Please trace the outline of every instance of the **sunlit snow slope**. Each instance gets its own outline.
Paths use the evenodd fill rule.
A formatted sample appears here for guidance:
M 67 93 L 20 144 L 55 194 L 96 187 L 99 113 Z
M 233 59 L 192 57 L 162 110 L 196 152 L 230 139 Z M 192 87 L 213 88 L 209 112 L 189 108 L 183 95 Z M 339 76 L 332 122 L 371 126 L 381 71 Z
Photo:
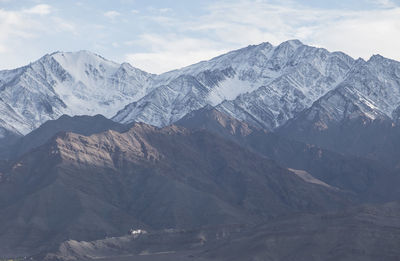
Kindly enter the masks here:
M 274 128 L 282 124 L 299 112 L 311 106 L 313 102 L 334 88 L 341 82 L 354 63 L 352 58 L 340 52 L 331 53 L 324 49 L 307 46 L 296 40 L 291 40 L 276 46 L 266 43 L 237 50 L 204 62 L 157 76 L 155 82 L 158 87 L 138 101 L 131 104 L 117 114 L 113 119 L 120 122 L 126 123 L 134 121 L 141 121 L 158 126 L 163 126 L 174 122 L 190 112 L 209 104 L 239 119 L 270 129 Z
M 26 134 L 48 120 L 58 118 L 61 114 L 78 115 L 89 115 L 102 114 L 108 117 L 112 116 L 125 105 L 144 96 L 151 87 L 152 75 L 139 70 L 126 63 L 118 64 L 107 60 L 95 54 L 85 51 L 71 53 L 57 52 L 43 57 L 39 60 L 24 67 L 8 71 L 0 71 L 0 128 L 3 132 L 8 131 Z

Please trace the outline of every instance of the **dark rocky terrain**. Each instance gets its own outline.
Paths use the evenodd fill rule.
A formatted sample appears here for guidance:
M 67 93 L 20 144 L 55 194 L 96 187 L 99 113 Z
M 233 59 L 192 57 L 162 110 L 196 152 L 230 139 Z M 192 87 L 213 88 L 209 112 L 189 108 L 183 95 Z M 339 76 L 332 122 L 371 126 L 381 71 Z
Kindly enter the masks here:
M 71 133 L 60 133 L 45 144 L 22 156 L 5 170 L 0 185 L 0 252 L 6 255 L 27 255 L 45 251 L 68 239 L 92 240 L 109 236 L 117 236 L 137 227 L 152 231 L 165 228 L 191 228 L 232 224 L 254 224 L 281 215 L 292 213 L 323 211 L 339 208 L 351 204 L 351 194 L 341 190 L 307 182 L 271 160 L 204 130 L 191 131 L 181 127 L 171 126 L 160 129 L 144 124 L 135 124 L 129 131 L 122 133 L 112 130 L 88 136 Z
M 213 260 L 231 260 L 235 261 L 260 260 L 266 261 L 285 260 L 313 261 L 320 260 L 370 261 L 379 260 L 396 261 L 400 255 L 400 203 L 389 203 L 381 206 L 362 206 L 331 213 L 321 214 L 305 214 L 281 218 L 253 226 L 231 226 L 190 230 L 179 230 L 163 231 L 112 238 L 89 242 L 68 241 L 61 244 L 58 251 L 41 258 L 48 261 L 81 260 L 104 260 L 117 261 L 134 260 L 143 261 L 147 260 L 158 261 L 180 260 L 185 261 L 196 260 L 200 261 Z
M 295 136 L 284 136 L 280 133 L 269 132 L 262 129 L 256 128 L 246 123 L 235 119 L 211 107 L 208 107 L 192 112 L 176 123 L 191 129 L 198 130 L 203 129 L 219 135 L 221 137 L 231 140 L 252 151 L 267 157 L 288 168 L 307 171 L 316 178 L 321 180 L 334 187 L 353 192 L 357 195 L 360 202 L 383 202 L 400 199 L 400 191 L 396 189 L 400 184 L 400 177 L 399 173 L 386 165 L 378 157 L 372 160 L 369 158 L 363 158 L 364 154 L 347 153 L 343 150 L 329 150 L 330 147 L 324 145 L 317 142 L 304 143 L 289 138 Z M 364 144 L 373 143 L 381 138 L 363 137 L 360 141 L 365 140 Z M 358 141 L 355 140 L 352 144 L 349 140 L 347 143 L 349 147 Z M 338 134 L 337 137 L 345 138 L 352 135 L 350 132 L 348 136 L 343 137 Z M 394 149 L 396 143 L 390 143 Z M 312 144 L 319 144 L 319 146 Z
M 0 252 L 4 257 L 31 256 L 36 260 L 200 260 L 381 260 L 396 260 L 399 254 L 396 247 L 399 243 L 399 203 L 383 204 L 400 198 L 397 188 L 400 183 L 395 170 L 371 158 L 367 159 L 301 142 L 249 125 L 208 106 L 189 114 L 174 125 L 161 128 L 139 123 L 128 126 L 115 123 L 101 116 L 62 117 L 58 120 L 49 122 L 19 141 L 24 155 L 0 163 Z M 147 234 L 129 235 L 130 229 L 145 229 Z M 358 208 L 359 203 L 369 204 Z
M 372 160 L 378 161 L 390 168 L 400 169 L 400 161 L 398 157 L 400 145 L 400 128 L 398 123 L 386 118 L 372 120 L 363 116 L 350 119 L 345 119 L 339 122 L 330 122 L 327 128 L 319 128 L 323 121 L 321 116 L 317 116 L 311 120 L 306 120 L 307 110 L 297 118 L 290 121 L 278 131 L 279 134 L 300 141 L 309 143 L 341 153 L 345 155 L 363 157 Z

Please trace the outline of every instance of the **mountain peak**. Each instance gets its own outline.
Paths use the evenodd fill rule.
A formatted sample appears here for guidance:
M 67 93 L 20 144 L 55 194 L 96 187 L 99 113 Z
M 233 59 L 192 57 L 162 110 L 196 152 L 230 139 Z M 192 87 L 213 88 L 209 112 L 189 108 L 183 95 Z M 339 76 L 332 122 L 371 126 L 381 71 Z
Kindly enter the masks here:
M 269 42 L 264 42 L 260 44 L 257 46 L 264 47 L 272 47 L 273 45 Z
M 69 55 L 86 56 L 93 56 L 101 58 L 105 60 L 108 60 L 106 59 L 100 55 L 96 53 L 92 52 L 88 50 L 79 50 L 77 51 L 56 51 L 50 54 L 50 56 L 65 55 Z
M 276 51 L 287 50 L 294 51 L 298 49 L 300 47 L 305 45 L 299 40 L 289 40 L 284 42 L 283 42 L 277 46 L 275 48 Z
M 79 50 L 77 51 L 56 51 L 49 54 L 44 55 L 42 58 L 47 57 L 52 57 L 56 59 L 61 57 L 68 58 L 74 57 L 76 59 L 83 59 L 90 60 L 97 59 L 101 60 L 105 62 L 111 62 L 117 64 L 117 63 L 111 61 L 96 53 L 86 50 Z
M 176 122 L 176 124 L 190 129 L 201 129 L 214 130 L 212 131 L 219 134 L 222 136 L 226 136 L 226 130 L 232 135 L 246 136 L 253 132 L 256 128 L 234 118 L 230 116 L 225 113 L 221 112 L 213 107 L 208 105 L 198 110 L 192 112 L 188 114 L 180 120 Z
M 288 40 L 280 44 L 281 45 L 289 45 L 293 47 L 293 48 L 297 48 L 303 45 L 304 45 L 300 40 L 296 39 L 291 39 L 293 40 Z
M 51 56 L 59 63 L 65 68 L 72 69 L 71 67 L 75 67 L 84 64 L 89 64 L 96 65 L 105 64 L 109 66 L 110 67 L 119 67 L 120 65 L 114 62 L 110 61 L 99 55 L 86 50 L 79 50 L 81 51 L 73 52 L 57 52 L 52 54 Z
M 368 61 L 368 63 L 376 64 L 389 65 L 389 66 L 391 65 L 400 66 L 400 62 L 389 58 L 387 58 L 379 54 L 374 54 L 376 55 L 372 55 Z
M 269 42 L 263 42 L 263 43 L 255 45 L 250 45 L 244 48 L 237 50 L 235 51 L 242 51 L 251 49 L 251 50 L 255 48 L 258 50 L 265 50 L 265 49 L 269 50 L 273 48 L 274 46 Z M 234 50 L 233 52 L 235 52 Z
M 387 60 L 386 58 L 379 54 L 376 54 L 372 55 L 368 61 L 368 62 L 372 62 L 372 63 L 380 61 Z
M 149 91 L 148 86 L 152 79 L 152 75 L 125 64 L 121 65 L 89 51 L 83 50 L 75 52 L 62 52 L 58 51 L 44 56 L 27 66 L 10 71 L 0 71 L 0 96 L 7 99 L 0 101 L 0 111 L 6 111 L 0 119 L 6 122 L 13 122 L 12 127 L 22 134 L 26 134 L 35 129 L 48 120 L 56 119 L 64 114 L 72 115 L 91 115 L 102 114 L 107 117 L 111 117 L 126 105 L 143 97 Z M 12 130 L 0 122 L 0 127 L 7 127 L 6 129 Z

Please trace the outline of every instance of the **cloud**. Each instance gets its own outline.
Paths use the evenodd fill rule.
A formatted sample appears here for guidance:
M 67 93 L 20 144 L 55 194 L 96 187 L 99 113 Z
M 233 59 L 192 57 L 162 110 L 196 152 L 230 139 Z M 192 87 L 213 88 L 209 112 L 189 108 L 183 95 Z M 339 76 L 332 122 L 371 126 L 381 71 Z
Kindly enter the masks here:
M 26 61 L 37 59 L 38 56 L 43 55 L 43 53 L 37 53 L 38 49 L 32 42 L 37 40 L 39 41 L 46 38 L 50 39 L 58 33 L 66 32 L 75 33 L 76 29 L 74 24 L 66 21 L 58 17 L 51 15 L 53 8 L 48 5 L 39 4 L 32 7 L 16 10 L 12 10 L 0 9 L 0 51 L 1 55 L 0 64 L 0 68 L 14 68 L 26 64 Z
M 35 25 L 37 25 L 36 21 L 32 20 L 29 15 L 23 12 L 7 11 L 3 9 L 0 9 L 0 52 L 1 50 L 0 68 L 11 68 L 19 65 L 22 59 L 17 49 L 21 48 L 21 43 L 26 41 L 34 36 L 33 29 Z
M 206 31 L 219 39 L 229 42 L 235 45 L 243 45 L 246 41 L 250 44 L 262 41 L 268 41 L 277 44 L 288 39 L 297 38 L 301 28 L 304 34 L 305 29 L 309 30 L 322 23 L 323 24 L 331 20 L 337 19 L 336 13 L 324 10 L 312 9 L 294 5 L 289 2 L 282 1 L 282 4 L 273 4 L 268 1 L 241 0 L 234 3 L 220 2 L 209 6 L 208 14 L 202 17 L 199 21 L 195 21 L 189 29 L 193 31 Z
M 125 60 L 134 66 L 139 68 L 148 72 L 157 73 L 162 73 L 170 70 L 184 67 L 189 65 L 196 61 L 208 60 L 225 52 L 226 51 L 208 51 L 201 50 L 197 51 L 181 52 L 180 53 L 168 51 L 155 52 L 143 53 L 130 53 L 125 56 Z
M 356 57 L 368 58 L 373 54 L 378 52 L 389 57 L 400 59 L 400 54 L 397 50 L 400 45 L 400 9 L 390 0 L 379 0 L 382 8 L 356 11 L 352 10 L 311 8 L 288 2 L 283 1 L 279 4 L 273 4 L 269 1 L 242 0 L 235 3 L 222 2 L 209 6 L 209 14 L 193 24 L 195 31 L 204 30 L 222 41 L 228 42 L 237 47 L 246 43 L 258 43 L 262 41 L 268 41 L 277 44 L 288 39 L 297 38 L 308 44 L 322 46 L 334 50 L 343 50 Z
M 191 64 L 237 48 L 268 41 L 276 45 L 286 40 L 296 38 L 307 44 L 324 47 L 332 51 L 341 50 L 355 57 L 369 58 L 372 54 L 379 53 L 387 57 L 400 60 L 400 53 L 397 48 L 400 44 L 400 13 L 399 0 L 361 0 L 369 6 L 359 10 L 335 8 L 317 8 L 299 4 L 305 0 L 228 0 L 202 1 L 194 8 L 172 8 L 148 7 L 132 0 L 119 0 L 121 4 L 136 3 L 127 7 L 126 16 L 115 10 L 101 10 L 100 16 L 73 17 L 75 8 L 84 9 L 73 4 L 70 9 L 60 10 L 55 3 L 51 6 L 40 2 L 28 8 L 14 8 L 10 11 L 0 7 L 0 67 L 10 67 L 17 63 L 24 64 L 30 59 L 31 47 L 39 55 L 43 55 L 43 39 L 50 39 L 46 48 L 58 49 L 63 47 L 52 45 L 61 43 L 56 39 L 76 40 L 79 33 L 86 32 L 91 35 L 80 42 L 83 48 L 91 48 L 111 58 L 122 61 L 126 59 L 139 68 L 152 72 L 162 72 Z M 88 1 L 77 0 L 72 3 L 85 3 L 86 8 L 91 8 Z M 83 26 L 76 25 L 86 19 L 94 19 Z M 23 55 L 18 52 L 19 48 L 25 50 Z M 8 1 L 12 3 L 17 0 L 0 0 L 0 2 Z M 104 17 L 109 18 L 111 22 L 105 21 Z
M 400 46 L 400 18 L 400 8 L 393 8 L 386 10 L 381 10 L 367 11 L 355 13 L 347 17 L 336 22 L 332 21 L 326 24 L 324 28 L 320 27 L 316 28 L 313 33 L 309 38 L 311 42 L 321 46 L 325 46 L 335 50 L 340 50 L 348 53 L 356 57 L 362 57 L 367 59 L 373 54 L 378 53 L 387 57 L 400 60 L 400 54 L 397 47 Z
M 372 54 L 379 53 L 389 58 L 400 59 L 400 53 L 397 48 L 400 44 L 400 8 L 391 0 L 379 0 L 374 2 L 379 8 L 359 10 L 311 8 L 288 1 L 275 2 L 262 0 L 239 0 L 237 1 L 219 1 L 209 5 L 206 10 L 204 15 L 187 19 L 180 19 L 173 15 L 154 16 L 150 18 L 155 23 L 164 28 L 167 33 L 163 33 L 142 35 L 139 42 L 146 52 L 131 53 L 125 56 L 135 65 L 153 72 L 159 72 L 190 64 L 201 60 L 208 59 L 213 54 L 218 54 L 222 50 L 239 48 L 252 44 L 257 44 L 268 41 L 276 45 L 288 39 L 299 39 L 307 44 L 324 47 L 334 51 L 343 51 L 356 58 L 361 57 L 368 59 Z M 173 37 L 166 35 L 170 30 L 176 33 Z M 138 45 L 138 40 L 133 42 Z
M 24 13 L 31 14 L 42 15 L 46 15 L 51 13 L 51 6 L 44 4 L 40 4 L 28 9 L 23 10 Z
M 150 6 L 146 9 L 148 9 L 148 11 L 155 13 L 169 13 L 173 12 L 173 9 L 171 8 L 157 8 L 153 6 Z
M 77 26 L 73 23 L 65 20 L 59 17 L 52 17 L 52 20 L 54 28 L 57 32 L 68 32 L 72 33 L 76 35 L 77 33 Z
M 396 3 L 390 0 L 372 0 L 372 2 L 384 8 L 394 8 L 398 6 Z
M 24 16 L 23 14 L 18 12 L 8 11 L 0 9 L 0 31 L 2 32 L 0 35 L 0 42 L 4 41 L 12 37 L 16 36 L 24 38 L 27 38 L 33 34 L 30 30 L 34 25 L 36 23 L 28 17 Z
M 187 37 L 179 37 L 174 34 L 161 35 L 151 34 L 142 34 L 137 41 L 126 42 L 127 45 L 146 46 L 149 48 L 149 52 L 143 52 L 129 53 L 125 55 L 125 59 L 133 65 L 149 72 L 156 73 L 160 73 L 190 65 L 194 62 L 213 58 L 228 51 L 227 49 L 217 49 L 214 42 L 203 39 L 199 39 Z
M 172 11 L 172 9 L 170 8 L 161 8 L 157 10 L 161 13 L 167 13 Z
M 112 11 L 108 11 L 104 13 L 104 16 L 109 17 L 107 18 L 113 19 L 121 15 L 120 13 L 114 10 L 110 10 Z
M 0 53 L 3 53 L 7 52 L 7 48 L 4 46 L 0 45 Z

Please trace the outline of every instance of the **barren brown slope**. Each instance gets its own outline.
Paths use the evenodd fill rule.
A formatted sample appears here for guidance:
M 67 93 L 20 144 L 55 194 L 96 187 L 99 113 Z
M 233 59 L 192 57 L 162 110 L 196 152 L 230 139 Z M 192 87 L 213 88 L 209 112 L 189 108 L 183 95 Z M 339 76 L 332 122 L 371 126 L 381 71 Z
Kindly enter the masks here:
M 130 131 L 123 133 L 109 131 L 89 137 L 71 133 L 60 134 L 45 145 L 25 155 L 6 172 L 0 187 L 0 254 L 28 254 L 46 249 L 68 239 L 89 240 L 124 234 L 131 228 L 159 229 L 168 228 L 189 228 L 214 225 L 257 222 L 274 216 L 305 211 L 317 211 L 340 207 L 349 203 L 341 191 L 305 182 L 292 173 L 266 158 L 262 157 L 206 131 L 189 131 L 180 127 L 172 126 L 160 129 L 144 124 L 136 124 Z
M 88 136 L 94 134 L 103 132 L 108 130 L 112 130 L 122 132 L 129 130 L 129 126 L 115 122 L 101 115 L 89 116 L 84 115 L 82 116 L 74 116 L 62 115 L 61 117 L 55 120 L 50 120 L 44 123 L 38 128 L 28 134 L 9 143 L 4 149 L 0 150 L 0 159 L 15 159 L 28 152 L 46 143 L 59 132 L 71 132 Z

